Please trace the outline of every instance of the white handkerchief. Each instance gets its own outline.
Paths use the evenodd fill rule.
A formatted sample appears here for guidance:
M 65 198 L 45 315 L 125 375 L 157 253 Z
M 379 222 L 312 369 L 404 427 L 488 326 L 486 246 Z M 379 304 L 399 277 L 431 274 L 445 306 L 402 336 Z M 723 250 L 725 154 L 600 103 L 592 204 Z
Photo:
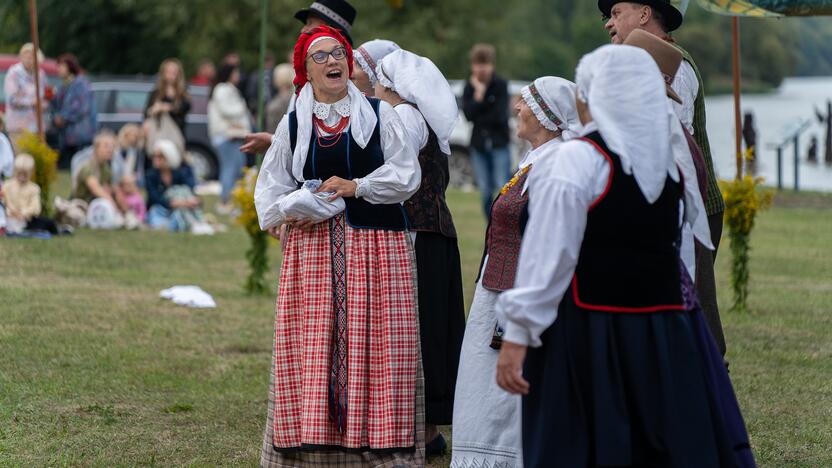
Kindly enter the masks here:
M 310 219 L 317 222 L 323 221 L 337 215 L 345 210 L 345 202 L 341 197 L 331 202 L 327 199 L 332 196 L 335 192 L 316 192 L 323 181 L 316 179 L 306 181 L 301 188 L 287 195 L 280 203 L 280 209 L 285 218 Z

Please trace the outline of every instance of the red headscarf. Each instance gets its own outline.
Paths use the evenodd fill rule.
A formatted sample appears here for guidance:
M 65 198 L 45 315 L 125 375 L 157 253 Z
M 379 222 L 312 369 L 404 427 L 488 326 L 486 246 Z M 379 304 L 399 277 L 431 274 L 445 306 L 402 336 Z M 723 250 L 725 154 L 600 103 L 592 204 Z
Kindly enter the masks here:
M 300 91 L 307 82 L 306 63 L 306 58 L 309 48 L 314 41 L 321 37 L 330 37 L 336 40 L 345 48 L 349 74 L 348 78 L 353 74 L 353 52 L 350 44 L 339 31 L 326 25 L 322 25 L 314 28 L 308 32 L 300 34 L 294 47 L 293 61 L 294 63 L 295 77 L 293 82 L 295 86 L 296 93 L 300 93 Z

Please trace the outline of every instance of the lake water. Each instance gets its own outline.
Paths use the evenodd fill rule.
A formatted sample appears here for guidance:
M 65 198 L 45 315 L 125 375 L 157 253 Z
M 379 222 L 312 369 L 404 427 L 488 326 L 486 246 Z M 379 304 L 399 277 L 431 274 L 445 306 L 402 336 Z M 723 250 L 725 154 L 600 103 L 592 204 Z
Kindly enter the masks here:
M 800 189 L 832 192 L 832 167 L 824 165 L 824 127 L 815 116 L 814 106 L 825 112 L 827 99 L 832 99 L 832 77 L 808 78 L 787 78 L 775 92 L 759 95 L 743 95 L 741 103 L 743 113 L 749 111 L 753 113 L 757 132 L 757 174 L 764 177 L 768 186 L 777 186 L 777 165 L 776 150 L 768 148 L 770 143 L 781 143 L 789 127 L 795 127 L 797 122 L 809 120 L 810 125 L 800 138 L 800 160 L 798 165 Z M 720 178 L 734 178 L 736 171 L 734 144 L 734 122 L 733 97 L 728 94 L 706 98 L 707 126 L 716 172 Z M 792 144 L 783 149 L 783 187 L 793 188 L 794 172 L 794 152 Z M 818 156 L 819 164 L 809 163 L 806 158 L 810 140 L 813 135 L 819 139 Z

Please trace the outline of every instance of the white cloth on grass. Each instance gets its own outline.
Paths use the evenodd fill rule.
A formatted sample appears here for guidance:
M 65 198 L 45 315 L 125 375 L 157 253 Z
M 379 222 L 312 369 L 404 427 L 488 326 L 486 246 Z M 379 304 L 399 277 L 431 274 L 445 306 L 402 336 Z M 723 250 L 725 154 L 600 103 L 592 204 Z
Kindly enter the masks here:
M 161 298 L 170 300 L 176 304 L 194 308 L 216 308 L 216 303 L 212 296 L 197 286 L 191 285 L 185 286 L 176 286 L 160 291 L 159 295 Z

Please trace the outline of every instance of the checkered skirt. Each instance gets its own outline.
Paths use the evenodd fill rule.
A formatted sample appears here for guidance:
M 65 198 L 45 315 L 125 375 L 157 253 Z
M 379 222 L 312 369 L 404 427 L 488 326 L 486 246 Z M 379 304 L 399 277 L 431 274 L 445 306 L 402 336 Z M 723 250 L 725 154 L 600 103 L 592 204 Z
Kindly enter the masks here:
M 291 230 L 285 250 L 277 303 L 272 394 L 262 464 L 266 466 L 296 466 L 304 464 L 327 464 L 329 451 L 341 461 L 354 460 L 357 465 L 385 466 L 383 451 L 416 460 L 422 452 L 417 449 L 417 381 L 420 376 L 418 326 L 413 251 L 405 232 L 345 228 L 345 244 L 347 299 L 347 415 L 345 432 L 339 432 L 329 418 L 328 387 L 331 367 L 334 312 L 330 233 L 328 223 L 322 223 L 307 231 Z M 301 449 L 295 454 L 285 449 Z

